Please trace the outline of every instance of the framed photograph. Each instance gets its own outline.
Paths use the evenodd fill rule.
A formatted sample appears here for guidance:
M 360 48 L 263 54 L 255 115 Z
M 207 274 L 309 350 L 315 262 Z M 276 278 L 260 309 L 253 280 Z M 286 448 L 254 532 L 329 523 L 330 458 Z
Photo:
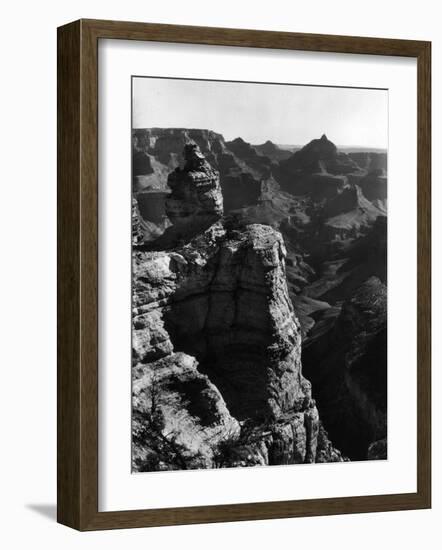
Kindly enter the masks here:
M 430 42 L 92 20 L 80 20 L 58 28 L 58 522 L 80 530 L 91 530 L 427 508 L 431 507 L 430 300 Z

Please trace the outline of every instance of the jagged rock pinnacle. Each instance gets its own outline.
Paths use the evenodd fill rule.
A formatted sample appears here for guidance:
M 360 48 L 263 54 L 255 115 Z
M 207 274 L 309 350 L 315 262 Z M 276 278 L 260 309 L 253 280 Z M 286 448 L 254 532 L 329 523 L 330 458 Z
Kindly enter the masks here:
M 191 171 L 204 171 L 211 170 L 211 166 L 207 161 L 201 151 L 198 145 L 194 141 L 190 141 L 185 144 L 183 154 L 185 161 L 184 171 L 188 172 Z
M 178 168 L 168 176 L 168 185 L 172 192 L 166 202 L 166 213 L 173 225 L 192 227 L 213 218 L 212 222 L 223 215 L 223 200 L 218 172 L 213 169 L 195 142 L 187 142 L 184 147 L 183 155 L 185 162 L 184 168 Z

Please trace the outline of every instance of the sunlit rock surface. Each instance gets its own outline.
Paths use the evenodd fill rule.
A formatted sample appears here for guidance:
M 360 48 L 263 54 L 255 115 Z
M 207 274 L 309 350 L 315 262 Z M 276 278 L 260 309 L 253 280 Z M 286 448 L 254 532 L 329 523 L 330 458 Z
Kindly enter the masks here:
M 382 429 L 387 404 L 373 406 L 373 396 L 357 375 L 342 378 L 344 370 L 333 367 L 333 378 L 324 377 L 323 350 L 330 359 L 343 354 L 342 339 L 336 336 L 343 310 L 372 276 L 386 288 L 387 153 L 341 151 L 325 135 L 302 147 L 287 146 L 282 155 L 271 142 L 256 147 L 239 138 L 226 142 L 220 134 L 207 130 L 153 128 L 134 131 L 134 184 L 134 245 L 133 256 L 134 284 L 133 355 L 134 368 L 153 369 L 152 365 L 181 353 L 194 359 L 196 371 L 216 388 L 233 423 L 238 422 L 239 432 L 228 428 L 218 430 L 214 445 L 204 446 L 204 459 L 195 457 L 189 449 L 189 467 L 219 467 L 343 460 L 329 438 L 351 459 L 383 459 L 387 454 Z M 357 364 L 367 366 L 353 372 L 369 372 L 374 360 L 382 376 L 377 378 L 377 391 L 386 393 L 386 351 L 380 344 L 375 359 L 369 345 L 362 348 Z M 359 346 L 358 331 L 346 331 L 347 347 Z M 313 390 L 302 374 L 300 360 L 301 345 L 305 356 L 304 371 L 313 384 Z M 359 318 L 361 333 L 369 322 L 366 313 Z M 344 388 L 343 399 L 336 401 L 336 395 Z M 186 144 L 193 148 L 183 154 Z
M 301 331 L 288 292 L 285 267 L 286 250 L 281 233 L 269 226 L 254 224 L 245 225 L 230 218 L 222 218 L 197 234 L 183 245 L 160 251 L 151 251 L 135 245 L 133 253 L 133 329 L 134 413 L 138 423 L 134 468 L 140 471 L 151 467 L 166 468 L 167 456 L 154 456 L 166 452 L 163 438 L 173 432 L 173 440 L 184 460 L 189 460 L 189 467 L 206 467 L 314 462 L 317 456 L 319 425 L 319 414 L 311 393 L 311 386 L 301 373 Z M 185 150 L 187 163 L 183 171 L 174 172 L 172 185 L 177 225 L 183 224 L 179 202 L 195 205 L 184 218 L 184 225 L 195 227 L 194 221 L 204 214 L 220 216 L 222 212 L 222 199 L 215 175 L 202 191 L 194 174 L 212 175 L 198 147 Z M 211 416 L 210 431 L 201 415 L 190 412 L 202 409 L 201 396 L 190 392 L 183 397 L 180 393 L 184 386 L 174 385 L 173 396 L 169 398 L 171 372 L 177 377 L 184 360 L 186 373 L 180 380 L 193 387 L 202 387 L 212 403 L 210 408 L 219 412 Z M 149 425 L 154 411 L 161 420 L 156 428 L 159 441 L 143 440 L 143 421 Z M 160 396 L 152 410 L 150 394 L 154 379 Z M 169 459 L 169 469 L 180 468 L 175 460 Z M 197 429 L 201 441 L 196 444 L 192 434 Z

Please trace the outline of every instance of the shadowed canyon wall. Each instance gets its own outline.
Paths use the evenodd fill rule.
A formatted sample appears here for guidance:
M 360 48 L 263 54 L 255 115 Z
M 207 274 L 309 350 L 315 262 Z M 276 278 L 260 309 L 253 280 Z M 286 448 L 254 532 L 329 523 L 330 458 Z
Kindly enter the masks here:
M 196 144 L 187 144 L 185 148 L 185 167 L 170 176 L 174 224 L 159 239 L 164 250 L 152 251 L 144 244 L 135 244 L 133 255 L 133 295 L 134 443 L 133 467 L 137 470 L 205 467 L 310 462 L 342 459 L 340 453 L 333 448 L 320 424 L 319 414 L 311 395 L 311 386 L 301 373 L 301 333 L 288 292 L 285 269 L 286 251 L 281 233 L 268 226 L 255 224 L 243 225 L 222 217 L 222 201 L 217 174 L 208 164 Z
M 137 269 L 152 262 L 156 254 L 171 264 L 173 273 L 158 279 L 143 291 L 144 298 L 160 289 L 166 294 L 143 322 L 137 307 L 134 319 L 134 360 L 137 368 L 151 369 L 151 361 L 166 361 L 169 353 L 193 358 L 198 376 L 204 376 L 216 388 L 231 419 L 237 423 L 238 433 L 230 425 L 213 443 L 209 463 L 227 465 L 246 462 L 243 455 L 252 457 L 250 464 L 294 459 L 296 441 L 318 410 L 310 396 L 299 409 L 302 394 L 310 395 L 309 384 L 301 377 L 300 352 L 302 346 L 307 378 L 312 380 L 321 420 L 313 422 L 315 436 L 329 452 L 317 449 L 315 461 L 337 458 L 326 432 L 342 451 L 353 460 L 386 457 L 386 322 L 362 350 L 357 369 L 350 372 L 345 358 L 360 333 L 345 329 L 349 350 L 341 341 L 342 317 L 352 299 L 364 294 L 367 311 L 379 299 L 386 306 L 386 292 L 380 292 L 373 279 L 386 289 L 387 154 L 370 152 L 343 153 L 324 135 L 292 153 L 269 143 L 254 147 L 240 138 L 227 143 L 220 134 L 207 130 L 171 129 L 134 130 L 134 157 L 138 162 L 134 177 L 138 240 L 134 249 L 135 287 L 150 279 Z M 282 320 L 291 319 L 293 338 L 283 337 Z M 297 462 L 315 455 L 303 443 Z M 362 378 L 373 379 L 371 390 L 354 372 L 365 372 Z M 359 322 L 362 334 L 369 317 L 362 313 Z M 290 428 L 277 428 L 288 414 Z M 244 449 L 234 458 L 228 449 L 239 447 Z M 270 308 L 271 296 L 278 296 L 274 310 Z M 292 345 L 291 359 L 281 351 Z M 155 333 L 150 343 L 146 326 Z M 283 445 L 280 460 L 275 445 Z M 324 372 L 333 372 L 331 382 Z M 274 311 L 284 312 L 279 320 Z M 288 313 L 288 307 L 293 307 L 295 315 Z M 167 354 L 157 354 L 162 347 Z

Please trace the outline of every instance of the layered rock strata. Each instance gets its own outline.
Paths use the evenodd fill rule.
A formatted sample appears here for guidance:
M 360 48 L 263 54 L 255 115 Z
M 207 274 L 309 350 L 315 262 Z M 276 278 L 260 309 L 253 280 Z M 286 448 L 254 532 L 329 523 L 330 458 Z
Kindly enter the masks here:
M 239 435 L 240 429 L 239 423 L 231 416 L 219 391 L 210 381 L 208 377 L 198 371 L 198 363 L 194 357 L 178 352 L 152 362 L 149 366 L 139 365 L 133 371 L 133 421 L 132 425 L 133 445 L 132 461 L 134 470 L 141 471 L 208 468 L 212 467 L 215 446 L 228 437 L 235 437 Z
M 366 391 L 359 393 L 352 377 L 348 378 L 352 395 L 344 382 L 343 349 L 359 336 L 350 330 L 345 333 L 346 343 L 338 336 L 341 331 L 339 318 L 343 310 L 370 277 L 375 277 L 386 286 L 387 190 L 387 153 L 360 151 L 343 153 L 325 135 L 295 152 L 285 151 L 285 158 L 274 158 L 272 143 L 254 147 L 239 138 L 227 143 L 220 134 L 208 130 L 154 129 L 134 130 L 134 194 L 142 220 L 134 234 L 136 252 L 144 254 L 153 248 L 159 252 L 178 253 L 217 222 L 225 232 L 221 242 L 247 230 L 248 226 L 266 224 L 283 235 L 286 254 L 284 262 L 289 295 L 300 323 L 305 353 L 304 372 L 312 382 L 322 421 L 334 442 L 352 459 L 386 458 L 386 441 L 381 430 L 373 430 L 374 423 L 365 421 L 376 416 L 350 404 L 358 399 L 367 404 L 373 400 Z M 197 334 L 187 339 L 188 332 L 176 321 L 177 311 L 187 312 L 185 302 L 178 306 L 174 298 L 170 313 L 164 314 L 166 339 L 162 340 L 161 329 L 157 347 L 165 346 L 170 354 L 183 351 L 198 361 L 197 372 L 206 374 L 211 367 L 210 382 L 216 385 L 230 415 L 239 420 L 241 433 L 223 440 L 215 462 L 222 465 L 245 462 L 252 447 L 258 449 L 259 463 L 264 460 L 261 448 L 267 421 L 247 420 L 247 410 L 240 419 L 237 409 L 230 411 L 229 396 L 235 394 L 228 383 L 228 364 L 211 357 L 212 367 Z M 195 203 L 200 210 L 200 215 L 178 216 L 171 228 L 165 204 L 171 190 L 167 183 L 171 171 L 177 180 L 189 179 L 182 154 L 183 148 L 193 139 L 212 169 L 212 175 L 206 174 L 202 178 L 220 177 L 218 182 L 223 195 L 224 215 L 205 212 L 199 200 Z M 386 352 L 383 345 L 372 344 L 364 353 L 368 379 L 377 369 L 385 376 L 377 378 L 377 391 L 386 393 Z M 333 452 L 327 452 L 320 426 L 316 461 L 333 460 Z M 279 449 L 281 437 L 274 435 L 275 447 L 266 460 L 273 463 L 291 455 Z M 303 441 L 297 426 L 304 426 L 304 414 L 292 426 L 298 441 Z M 358 321 L 361 334 L 370 320 L 362 313 Z M 280 429 L 287 443 L 281 449 L 293 449 L 286 429 Z M 235 262 L 242 262 L 243 247 L 234 254 Z M 376 357 L 371 354 L 372 349 L 379 349 Z M 178 215 L 181 208 L 179 196 L 177 201 Z M 219 260 L 216 253 L 209 264 Z M 211 294 L 211 285 L 203 291 Z M 244 368 L 244 380 L 250 370 Z M 236 452 L 230 452 L 234 441 Z M 178 172 L 173 172 L 178 165 L 182 167 Z M 143 367 L 152 361 L 146 358 Z M 326 372 L 337 374 L 328 378 Z
M 225 212 L 256 203 L 260 195 L 260 182 L 262 178 L 267 178 L 276 165 L 272 158 L 258 154 L 254 148 L 239 138 L 230 142 L 226 142 L 221 134 L 209 130 L 174 128 L 166 129 L 153 128 L 134 130 L 133 135 L 134 165 L 134 188 L 137 193 L 150 189 L 160 189 L 167 192 L 167 177 L 170 172 L 181 165 L 181 153 L 185 145 L 190 142 L 194 142 L 213 168 L 219 172 Z M 150 163 L 145 161 L 147 156 Z
M 218 218 L 223 214 L 223 201 L 219 181 L 219 173 L 212 168 L 205 158 L 197 144 L 192 142 L 185 145 L 184 154 L 185 165 L 182 169 L 178 167 L 168 178 L 168 185 L 172 192 L 166 200 L 166 214 L 174 226 L 185 226 L 196 221 Z
M 305 397 L 303 385 L 308 386 L 301 377 L 299 327 L 287 292 L 284 267 L 285 249 L 281 235 L 269 227 L 254 225 L 229 233 L 222 223 L 216 223 L 181 249 L 171 252 L 135 252 L 134 281 L 134 360 L 141 363 L 160 358 L 175 348 L 196 355 L 204 364 L 204 369 L 217 380 L 230 407 L 241 418 L 256 416 L 276 418 L 283 412 L 300 407 Z
M 318 455 L 319 414 L 311 394 L 311 384 L 301 375 L 301 333 L 288 293 L 285 268 L 286 251 L 281 234 L 270 227 L 257 224 L 243 225 L 230 219 L 221 219 L 222 199 L 217 176 L 194 143 L 185 148 L 186 166 L 168 177 L 172 195 L 167 204 L 177 227 L 194 229 L 203 220 L 218 219 L 208 227 L 199 231 L 183 244 L 152 252 L 134 245 L 133 260 L 133 300 L 134 438 L 133 469 L 139 470 L 197 468 L 314 462 L 320 454 L 322 460 L 342 459 L 326 438 L 322 436 Z

